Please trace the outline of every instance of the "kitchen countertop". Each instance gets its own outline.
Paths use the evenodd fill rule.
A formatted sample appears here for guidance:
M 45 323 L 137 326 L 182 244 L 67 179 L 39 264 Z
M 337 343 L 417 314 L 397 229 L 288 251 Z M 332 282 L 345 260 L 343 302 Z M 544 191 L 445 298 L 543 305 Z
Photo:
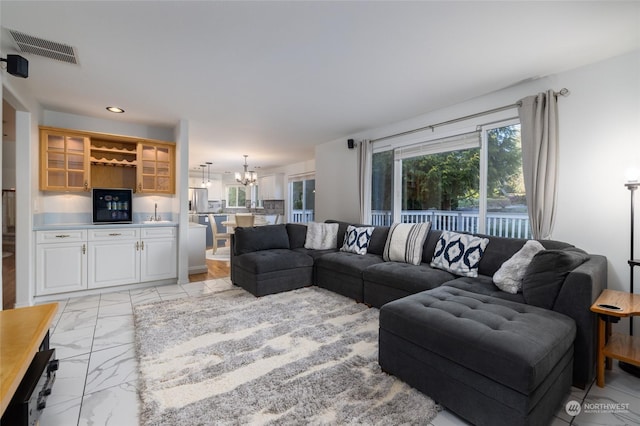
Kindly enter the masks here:
M 74 224 L 50 224 L 35 226 L 33 227 L 33 231 L 61 230 L 66 229 L 103 229 L 118 228 L 141 227 L 174 227 L 178 226 L 178 222 L 164 221 L 144 221 L 146 222 L 134 223 L 121 223 L 99 224 L 76 223 Z

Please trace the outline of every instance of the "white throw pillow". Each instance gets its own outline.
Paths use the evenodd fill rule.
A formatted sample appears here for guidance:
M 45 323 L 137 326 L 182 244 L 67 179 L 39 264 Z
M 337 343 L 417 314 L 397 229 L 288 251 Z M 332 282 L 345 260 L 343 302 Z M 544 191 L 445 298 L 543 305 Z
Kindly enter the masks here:
M 366 254 L 369 242 L 374 229 L 374 227 L 357 227 L 349 225 L 346 231 L 341 251 L 353 253 L 362 255 Z
M 508 293 L 515 294 L 522 290 L 522 282 L 528 266 L 533 258 L 539 251 L 544 250 L 544 246 L 539 242 L 535 240 L 529 240 L 524 244 L 522 248 L 509 259 L 502 264 L 500 268 L 493 276 L 493 282 L 499 289 Z
M 339 224 L 337 223 L 319 223 L 311 222 L 307 224 L 307 233 L 304 247 L 308 249 L 315 249 L 319 250 L 328 249 L 337 249 L 337 244 L 338 236 L 337 236 Z
M 445 270 L 461 276 L 477 277 L 479 264 L 489 240 L 489 239 L 466 234 L 462 234 L 449 231 L 443 231 L 436 245 L 431 265 L 433 267 Z
M 425 223 L 417 223 L 413 224 L 407 223 L 395 223 L 391 225 L 387 238 L 383 254 L 383 261 L 395 261 L 417 265 L 421 264 L 423 246 L 431 225 L 430 221 Z

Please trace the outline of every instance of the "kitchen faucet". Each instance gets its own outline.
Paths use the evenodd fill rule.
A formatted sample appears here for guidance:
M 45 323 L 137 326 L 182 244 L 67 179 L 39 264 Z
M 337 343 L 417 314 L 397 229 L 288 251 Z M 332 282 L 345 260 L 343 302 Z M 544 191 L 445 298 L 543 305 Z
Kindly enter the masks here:
M 154 214 L 151 218 L 150 220 L 153 221 L 159 221 L 162 219 L 158 216 L 157 211 L 157 203 L 155 203 L 154 208 Z

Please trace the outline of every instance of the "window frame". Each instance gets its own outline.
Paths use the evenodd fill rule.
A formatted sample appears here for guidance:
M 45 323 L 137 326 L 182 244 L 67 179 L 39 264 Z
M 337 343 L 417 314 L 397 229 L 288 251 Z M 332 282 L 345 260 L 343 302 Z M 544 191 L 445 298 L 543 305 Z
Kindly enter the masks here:
M 384 141 L 384 144 L 373 144 L 372 155 L 388 151 L 393 151 L 391 182 L 391 210 L 392 214 L 391 222 L 400 222 L 402 215 L 402 157 L 399 153 L 414 148 L 417 153 L 420 145 L 424 146 L 423 153 L 415 156 L 436 154 L 477 147 L 479 152 L 478 222 L 478 233 L 486 233 L 487 225 L 487 210 L 488 206 L 487 193 L 488 165 L 489 161 L 488 132 L 494 129 L 521 124 L 519 117 L 503 113 L 492 117 L 490 122 L 468 126 L 461 126 L 454 130 L 450 129 L 446 132 L 424 136 L 415 136 L 410 139 L 400 139 L 394 142 Z M 445 139 L 474 132 L 479 132 L 479 143 L 474 146 L 454 143 L 456 149 L 448 149 L 446 143 L 440 143 Z M 373 185 L 373 169 L 371 175 L 372 183 L 372 191 L 376 189 Z M 369 204 L 371 205 L 371 194 L 369 194 Z M 369 217 L 369 221 L 373 222 L 373 217 Z

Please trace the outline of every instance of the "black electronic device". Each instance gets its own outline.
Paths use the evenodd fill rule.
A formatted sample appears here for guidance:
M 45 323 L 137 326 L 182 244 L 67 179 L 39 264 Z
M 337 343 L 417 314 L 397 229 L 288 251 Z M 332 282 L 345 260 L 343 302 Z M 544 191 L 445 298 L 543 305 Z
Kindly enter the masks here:
M 0 61 L 7 62 L 7 70 L 10 74 L 18 77 L 27 78 L 28 76 L 28 60 L 23 57 L 19 55 L 13 54 L 8 54 L 6 59 L 0 57 Z
M 347 143 L 348 149 L 352 149 L 356 146 L 355 145 L 354 139 L 348 139 Z
M 0 422 L 2 425 L 29 426 L 34 426 L 38 425 L 40 416 L 46 405 L 47 398 L 50 394 L 56 375 L 59 366 L 59 362 L 55 358 L 55 348 L 37 352 L 23 379 L 15 393 Z

